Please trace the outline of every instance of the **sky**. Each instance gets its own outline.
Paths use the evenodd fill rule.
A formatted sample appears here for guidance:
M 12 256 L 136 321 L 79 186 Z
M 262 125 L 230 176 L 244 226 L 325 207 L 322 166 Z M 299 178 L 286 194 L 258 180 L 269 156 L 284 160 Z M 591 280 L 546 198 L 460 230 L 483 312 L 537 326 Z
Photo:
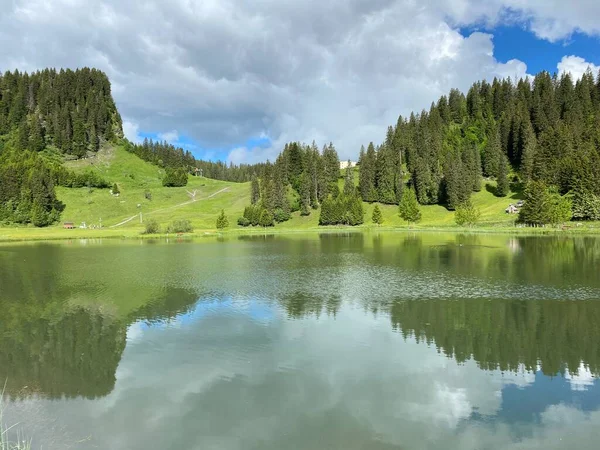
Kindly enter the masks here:
M 383 141 L 388 125 L 396 123 L 398 116 L 420 111 L 454 87 L 465 91 L 474 81 L 499 77 L 521 77 L 543 71 L 570 72 L 577 78 L 589 65 L 596 73 L 600 68 L 600 3 L 596 0 L 339 0 L 253 0 L 127 0 L 0 0 L 0 69 L 33 71 L 47 67 L 96 67 L 106 72 L 112 83 L 113 95 L 124 121 L 124 134 L 134 142 L 147 137 L 169 141 L 193 152 L 196 157 L 237 163 L 273 160 L 287 141 L 334 143 L 342 159 L 355 159 L 362 144 Z

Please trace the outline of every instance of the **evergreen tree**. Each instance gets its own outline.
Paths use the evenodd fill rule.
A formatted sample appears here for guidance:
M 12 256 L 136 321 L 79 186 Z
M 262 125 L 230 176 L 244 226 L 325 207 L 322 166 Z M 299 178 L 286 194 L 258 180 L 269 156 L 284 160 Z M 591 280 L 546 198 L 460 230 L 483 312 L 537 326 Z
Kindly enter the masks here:
M 260 187 L 258 179 L 255 174 L 254 176 L 253 174 L 251 185 L 251 204 L 254 205 L 260 200 Z
M 265 209 L 264 208 L 261 212 L 259 221 L 259 225 L 263 227 L 269 227 L 274 226 L 274 221 L 273 216 L 269 210 Z
M 381 225 L 383 222 L 383 218 L 379 205 L 375 205 L 372 215 L 372 221 L 374 224 Z
M 117 183 L 114 183 L 112 189 L 112 194 L 115 195 L 119 195 L 120 193 L 120 191 Z
M 50 225 L 50 220 L 48 212 L 44 209 L 41 202 L 37 199 L 35 199 L 32 204 L 31 211 L 31 222 L 34 226 L 39 227 L 44 227 Z
M 354 178 L 354 170 L 351 165 L 351 161 L 348 160 L 345 174 L 344 187 L 344 195 L 348 196 L 353 195 L 355 191 Z
M 363 201 L 370 202 L 376 201 L 377 197 L 376 184 L 376 160 L 377 158 L 375 148 L 372 142 L 368 146 L 367 150 L 359 160 L 359 188 Z
M 519 213 L 518 221 L 530 225 L 537 225 L 535 226 L 550 224 L 555 225 L 569 221 L 572 217 L 572 200 L 568 197 L 563 197 L 558 193 L 548 188 L 543 182 L 535 181 L 530 181 L 524 193 L 525 201 Z
M 509 191 L 508 168 L 508 162 L 507 158 L 501 154 L 499 162 L 497 176 L 496 174 L 497 182 L 496 195 L 500 197 L 504 197 L 508 195 Z
M 229 222 L 227 217 L 225 214 L 224 210 L 222 209 L 220 214 L 219 215 L 216 220 L 216 228 L 219 229 L 224 229 L 228 227 L 229 227 Z
M 399 207 L 400 217 L 410 223 L 418 223 L 421 219 L 421 214 L 419 204 L 417 200 L 416 194 L 412 188 L 404 189 L 404 193 L 400 202 Z

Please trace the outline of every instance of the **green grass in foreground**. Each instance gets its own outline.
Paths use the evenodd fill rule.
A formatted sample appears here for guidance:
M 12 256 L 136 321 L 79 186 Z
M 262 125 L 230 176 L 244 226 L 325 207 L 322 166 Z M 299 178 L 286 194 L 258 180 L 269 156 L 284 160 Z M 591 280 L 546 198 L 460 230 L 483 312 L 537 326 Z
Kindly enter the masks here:
M 421 206 L 422 219 L 419 224 L 411 226 L 401 219 L 396 205 L 380 205 L 384 220 L 383 225 L 379 226 L 370 223 L 374 204 L 365 204 L 365 224 L 359 227 L 318 227 L 319 210 L 313 210 L 310 216 L 303 217 L 297 212 L 292 214 L 292 220 L 267 230 L 260 228 L 242 228 L 237 225 L 237 220 L 243 213 L 244 207 L 249 204 L 250 183 L 233 183 L 190 176 L 188 186 L 180 188 L 166 188 L 162 186 L 163 170 L 142 160 L 120 147 L 102 149 L 95 158 L 69 162 L 64 165 L 75 171 L 93 170 L 112 183 L 117 182 L 121 192 L 119 197 L 111 196 L 108 189 L 68 188 L 57 188 L 57 196 L 67 205 L 60 223 L 49 228 L 22 227 L 0 228 L 0 241 L 87 238 L 139 238 L 145 227 L 139 220 L 155 219 L 164 231 L 173 220 L 187 219 L 191 221 L 195 235 L 216 234 L 216 218 L 223 208 L 231 226 L 223 233 L 274 233 L 303 231 L 370 230 L 432 230 L 482 232 L 503 232 L 532 234 L 564 232 L 583 234 L 600 233 L 600 223 L 568 224 L 568 229 L 546 228 L 535 229 L 514 227 L 515 215 L 508 215 L 504 211 L 510 202 L 514 203 L 520 198 L 518 193 L 513 192 L 502 199 L 493 195 L 494 183 L 484 180 L 481 191 L 472 195 L 472 201 L 481 211 L 480 223 L 474 228 L 457 227 L 454 221 L 454 213 L 439 205 Z M 64 230 L 61 224 L 66 221 L 99 225 L 101 218 L 103 229 L 86 229 Z M 343 187 L 343 171 L 341 171 L 340 187 Z M 144 196 L 148 191 L 151 195 L 151 201 Z M 190 196 L 195 192 L 195 202 Z

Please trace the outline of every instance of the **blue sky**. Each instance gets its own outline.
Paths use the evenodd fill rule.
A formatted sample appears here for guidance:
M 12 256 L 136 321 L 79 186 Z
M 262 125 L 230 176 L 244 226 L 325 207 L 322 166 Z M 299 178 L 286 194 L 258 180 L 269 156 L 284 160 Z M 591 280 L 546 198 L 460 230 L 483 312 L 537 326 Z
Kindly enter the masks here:
M 472 32 L 479 31 L 493 34 L 494 56 L 499 62 L 505 63 L 512 59 L 517 59 L 527 64 L 528 72 L 533 75 L 543 70 L 553 73 L 557 71 L 557 65 L 564 56 L 575 55 L 581 57 L 587 61 L 596 65 L 600 65 L 600 38 L 575 32 L 569 38 L 553 42 L 539 38 L 533 33 L 520 26 L 501 26 L 491 29 L 473 27 L 461 28 L 460 33 L 467 38 Z

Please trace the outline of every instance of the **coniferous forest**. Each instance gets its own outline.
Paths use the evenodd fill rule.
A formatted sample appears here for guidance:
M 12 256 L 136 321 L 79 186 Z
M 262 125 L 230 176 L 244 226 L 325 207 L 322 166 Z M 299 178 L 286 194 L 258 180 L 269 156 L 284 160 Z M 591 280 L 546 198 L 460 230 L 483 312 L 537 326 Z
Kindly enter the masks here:
M 561 223 L 570 220 L 600 220 L 600 78 L 589 71 L 575 82 L 569 74 L 557 75 L 542 72 L 531 79 L 497 79 L 475 83 L 466 94 L 454 89 L 423 111 L 399 118 L 395 126 L 389 126 L 384 141 L 378 145 L 371 143 L 361 149 L 358 159 L 358 187 L 354 182 L 354 172 L 351 167 L 345 175 L 344 188 L 339 187 L 339 157 L 333 144 L 326 145 L 320 152 L 316 144 L 288 143 L 275 161 L 250 165 L 239 165 L 197 160 L 191 153 L 168 143 L 149 140 L 137 145 L 123 140 L 126 150 L 166 170 L 163 186 L 184 186 L 187 182 L 187 173 L 233 182 L 251 182 L 251 201 L 238 225 L 270 225 L 288 220 L 295 211 L 306 217 L 319 208 L 319 224 L 363 224 L 362 201 L 398 205 L 405 194 L 415 196 L 420 205 L 440 204 L 451 210 L 468 204 L 471 194 L 485 188 L 502 198 L 512 192 L 520 192 L 525 203 L 519 214 L 521 223 L 537 225 Z M 76 175 L 44 155 L 49 149 L 66 159 L 84 157 L 97 151 L 105 143 L 116 143 L 123 138 L 121 119 L 111 95 L 110 83 L 106 75 L 98 70 L 85 68 L 76 71 L 47 69 L 36 73 L 5 72 L 0 80 L 0 221 L 44 226 L 57 221 L 64 206 L 56 198 L 53 186 L 109 188 L 113 181 L 100 179 L 91 172 Z
M 49 148 L 71 158 L 82 158 L 89 152 L 96 152 L 102 144 L 122 137 L 121 119 L 111 96 L 110 83 L 106 75 L 98 70 L 85 68 L 77 71 L 48 69 L 30 74 L 15 71 L 0 74 L 0 221 L 45 226 L 58 220 L 64 206 L 56 197 L 54 185 L 74 187 L 89 186 L 107 188 L 110 184 L 91 173 L 75 175 L 57 163 L 41 156 L 41 152 Z

